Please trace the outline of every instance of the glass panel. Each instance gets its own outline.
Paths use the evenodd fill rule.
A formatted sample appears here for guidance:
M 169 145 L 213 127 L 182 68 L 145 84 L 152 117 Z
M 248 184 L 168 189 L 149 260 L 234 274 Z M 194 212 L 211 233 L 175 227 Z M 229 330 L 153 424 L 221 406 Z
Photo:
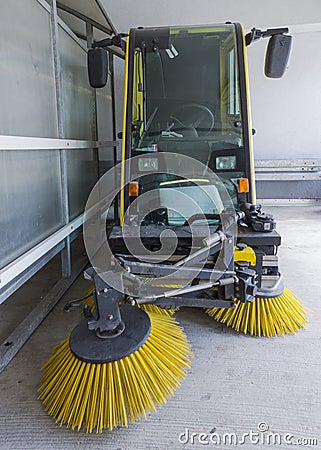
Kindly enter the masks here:
M 240 98 L 235 29 L 234 25 L 220 25 L 214 26 L 170 29 L 169 48 L 150 52 L 136 48 L 134 56 L 132 116 L 132 156 L 140 155 L 142 159 L 141 166 L 151 164 L 146 158 L 162 152 L 167 152 L 192 157 L 205 165 L 204 174 L 207 166 L 220 176 L 234 202 L 237 203 L 235 185 L 237 178 L 244 176 L 242 162 L 244 158 L 242 121 L 240 110 Z M 183 180 L 184 173 L 179 177 L 166 173 L 144 176 L 144 170 L 139 170 L 143 173 L 139 180 L 141 193 L 160 188 L 159 205 L 166 205 L 166 212 L 155 211 L 145 217 L 145 223 L 165 223 L 171 225 L 183 225 L 188 217 L 192 216 L 197 203 L 210 220 L 218 220 L 212 217 L 222 210 L 219 199 L 223 195 L 217 186 L 217 179 L 210 176 L 198 176 L 196 182 L 192 179 Z M 194 206 L 190 204 L 183 205 L 183 197 L 177 197 L 173 204 L 173 199 L 177 192 L 183 193 L 194 200 Z M 177 215 L 174 210 L 180 205 L 183 214 Z M 145 213 L 144 209 L 139 203 L 139 211 Z
M 61 69 L 62 85 L 64 132 L 66 138 L 88 140 L 92 140 L 93 136 L 93 105 L 92 90 L 89 85 L 87 71 L 87 59 L 86 52 L 59 26 L 59 44 L 61 59 Z M 93 154 L 97 150 L 87 149 L 67 151 L 67 165 L 70 219 L 77 217 L 84 209 L 89 194 L 97 179 L 97 164 Z
M 0 27 L 0 51 L 2 64 L 0 70 L 0 96 L 1 100 L 0 117 L 0 134 L 27 136 L 50 137 L 57 137 L 57 128 L 53 60 L 51 48 L 50 18 L 49 13 L 34 0 L 13 0 L 1 2 Z
M 240 115 L 239 89 L 236 60 L 235 50 L 233 47 L 228 53 L 228 69 L 229 83 L 228 114 L 238 116 L 236 115 Z
M 101 119 L 98 122 L 98 134 L 99 140 L 114 141 L 113 130 L 113 112 L 112 107 L 111 78 L 109 77 L 105 88 L 98 89 L 96 90 L 97 102 L 97 117 Z M 99 163 L 100 175 L 101 175 L 114 166 L 114 147 L 105 147 L 99 149 Z
M 0 94 L 1 98 L 0 121 L 0 134 L 57 138 L 57 126 L 53 58 L 51 48 L 50 15 L 39 3 L 32 0 L 13 0 L 1 3 L 0 28 L 0 51 L 3 63 L 0 69 Z M 0 267 L 2 268 L 48 236 L 62 226 L 60 172 L 59 156 L 57 150 L 0 151 L 0 201 L 1 205 L 0 228 Z
M 70 221 L 83 212 L 89 195 L 93 187 L 97 180 L 97 165 L 93 155 L 94 150 L 90 149 L 82 149 L 78 150 L 74 150 L 67 152 L 67 162 L 68 184 L 69 195 Z
M 75 139 L 92 140 L 93 112 L 92 90 L 89 85 L 87 71 L 87 59 L 86 52 L 59 26 L 59 44 L 61 63 L 61 76 L 62 86 L 63 108 L 64 132 L 66 138 Z
M 237 67 L 235 30 L 233 24 L 217 27 L 178 29 L 171 29 L 170 44 L 168 49 L 144 53 L 136 48 L 133 83 L 133 129 L 132 150 L 150 152 L 161 151 L 181 153 L 196 158 L 205 164 L 209 163 L 212 151 L 236 149 L 242 148 L 243 142 L 240 108 L 238 73 Z
M 43 150 L 33 151 L 0 151 L 0 200 L 1 204 L 0 227 L 0 269 L 57 230 L 62 224 L 61 207 L 60 170 L 58 150 Z
M 103 88 L 96 90 L 97 106 L 97 116 L 101 119 L 98 124 L 98 135 L 100 140 L 113 140 L 113 121 L 112 119 L 113 115 L 112 106 L 111 79 L 112 78 L 108 77 L 107 85 Z

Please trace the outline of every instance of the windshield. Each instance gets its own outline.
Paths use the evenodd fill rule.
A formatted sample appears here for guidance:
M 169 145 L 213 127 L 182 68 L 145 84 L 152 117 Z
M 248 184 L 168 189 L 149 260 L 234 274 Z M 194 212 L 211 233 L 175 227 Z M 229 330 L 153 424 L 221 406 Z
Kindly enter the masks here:
M 236 157 L 223 159 L 224 150 L 229 155 L 231 150 L 236 151 L 243 148 L 242 120 L 240 106 L 235 30 L 233 25 L 223 25 L 210 28 L 176 28 L 170 30 L 170 41 L 169 48 L 152 52 L 143 52 L 137 48 L 135 52 L 133 97 L 132 152 L 149 152 L 160 151 L 181 153 L 194 158 L 209 166 L 215 171 L 228 168 L 235 169 Z M 220 160 L 215 160 L 216 152 L 220 152 Z
M 142 156 L 142 163 L 150 167 L 152 154 L 171 153 L 188 156 L 199 161 L 218 175 L 233 198 L 236 206 L 237 202 L 234 186 L 237 178 L 244 177 L 243 156 L 243 130 L 240 106 L 240 96 L 235 29 L 234 25 L 218 25 L 211 27 L 170 28 L 169 48 L 147 51 L 135 48 L 134 59 L 132 109 L 132 129 L 131 150 L 132 156 Z M 208 214 L 216 212 L 212 205 L 206 206 L 208 198 L 215 198 L 218 205 L 216 188 L 208 186 L 199 193 L 200 189 L 195 187 L 193 183 L 182 184 L 177 177 L 159 174 L 149 177 L 142 176 L 140 180 L 140 193 L 153 189 L 164 189 L 160 203 L 167 204 L 170 198 L 170 189 L 184 191 L 202 205 L 202 209 Z M 172 212 L 168 215 L 168 222 L 174 224 L 183 224 L 186 217 L 191 215 L 193 211 L 185 211 L 181 217 Z M 149 216 L 147 222 L 151 221 L 153 217 Z

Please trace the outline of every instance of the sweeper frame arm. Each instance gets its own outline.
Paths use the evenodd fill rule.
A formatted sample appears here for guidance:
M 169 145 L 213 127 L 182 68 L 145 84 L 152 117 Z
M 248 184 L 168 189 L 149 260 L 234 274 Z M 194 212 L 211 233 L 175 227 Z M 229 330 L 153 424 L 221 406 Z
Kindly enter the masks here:
M 113 280 L 120 276 L 122 280 L 121 291 L 125 295 L 118 297 L 118 301 L 124 301 L 133 304 L 139 304 L 150 303 L 166 309 L 174 309 L 181 306 L 216 307 L 230 308 L 235 306 L 234 298 L 244 302 L 250 302 L 254 300 L 257 289 L 257 276 L 255 271 L 244 261 L 234 264 L 233 259 L 235 241 L 232 236 L 227 236 L 219 230 L 203 239 L 201 248 L 173 264 L 142 262 L 128 254 L 118 254 L 114 256 L 114 261 L 108 272 L 99 273 L 93 267 L 85 272 L 86 279 L 94 280 L 96 293 L 110 292 L 111 286 L 107 283 L 114 284 Z M 165 277 L 168 285 L 179 280 L 181 287 L 174 289 L 157 289 L 160 277 Z M 245 219 L 245 212 L 240 212 L 229 219 L 230 226 L 235 222 Z M 216 269 L 206 263 L 207 259 L 218 258 Z M 111 310 L 109 313 L 114 316 Z

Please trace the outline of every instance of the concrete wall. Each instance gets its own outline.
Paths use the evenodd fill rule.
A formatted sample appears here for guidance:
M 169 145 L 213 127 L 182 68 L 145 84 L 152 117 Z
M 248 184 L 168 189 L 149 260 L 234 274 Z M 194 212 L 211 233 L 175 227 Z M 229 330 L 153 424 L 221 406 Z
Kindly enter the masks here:
M 288 69 L 284 77 L 279 80 L 267 79 L 263 74 L 265 51 L 267 41 L 263 40 L 252 45 L 248 49 L 253 125 L 257 132 L 254 138 L 255 159 L 284 159 L 321 158 L 321 138 L 319 128 L 321 105 L 321 59 L 317 56 L 321 45 L 321 7 L 321 0 L 271 0 L 267 2 L 255 0 L 243 0 L 242 2 L 234 0 L 200 0 L 196 2 L 184 0 L 140 0 L 132 3 L 127 0 L 101 0 L 118 31 L 126 31 L 129 27 L 224 22 L 228 20 L 241 22 L 247 32 L 253 27 L 259 28 L 289 26 L 293 39 L 293 46 Z M 117 64 L 117 74 L 119 81 L 117 86 L 118 108 L 118 130 L 121 126 L 122 64 Z

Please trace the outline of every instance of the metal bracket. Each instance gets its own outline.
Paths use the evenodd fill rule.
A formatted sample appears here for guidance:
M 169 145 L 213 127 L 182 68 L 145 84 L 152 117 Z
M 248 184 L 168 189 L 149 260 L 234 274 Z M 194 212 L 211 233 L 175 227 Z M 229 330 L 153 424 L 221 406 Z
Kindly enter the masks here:
M 93 293 L 95 306 L 95 311 L 90 313 L 86 318 L 89 331 L 90 330 L 95 330 L 99 337 L 105 337 L 109 337 L 111 331 L 113 336 L 122 332 L 123 328 L 119 306 L 119 302 L 124 301 L 125 295 L 110 287 L 100 276 L 92 266 L 84 271 L 84 279 L 93 280 L 95 285 L 95 289 Z M 107 335 L 103 336 L 105 332 Z
M 282 28 L 268 29 L 264 31 L 254 28 L 251 29 L 251 32 L 247 33 L 245 37 L 246 45 L 247 46 L 251 44 L 253 42 L 261 38 L 271 37 L 272 36 L 277 34 L 281 34 L 288 33 L 289 29 L 285 27 L 286 28 Z
M 155 277 L 162 276 L 169 276 L 174 273 L 178 270 L 177 266 L 173 265 L 163 264 L 155 264 L 132 261 L 127 260 L 125 263 L 125 267 L 129 269 L 132 274 L 143 275 L 151 275 Z M 223 272 L 218 270 L 212 269 L 203 268 L 199 271 L 198 269 L 191 267 L 182 267 L 179 274 L 179 278 L 183 280 L 184 276 L 189 279 L 192 274 L 197 270 L 197 278 L 202 279 L 208 279 L 224 275 L 232 276 L 236 273 L 233 271 L 227 271 Z
M 182 297 L 176 297 L 172 299 L 159 300 L 154 304 L 162 308 L 167 310 L 172 309 L 183 307 L 193 307 L 214 308 L 236 308 L 236 303 L 232 300 L 224 300 L 200 298 Z
M 95 48 L 99 47 L 102 48 L 113 46 L 121 48 L 124 52 L 126 46 L 124 41 L 121 39 L 128 36 L 128 34 L 124 33 L 120 33 L 110 38 L 106 38 L 102 40 L 94 42 L 92 46 Z
M 95 291 L 93 292 L 96 309 L 87 320 L 88 328 L 90 330 L 95 330 L 99 337 L 104 337 L 104 333 L 111 332 L 114 337 L 115 334 L 120 334 L 123 330 L 120 311 L 118 302 L 124 298 L 124 296 L 113 289 L 106 288 L 100 292 Z

